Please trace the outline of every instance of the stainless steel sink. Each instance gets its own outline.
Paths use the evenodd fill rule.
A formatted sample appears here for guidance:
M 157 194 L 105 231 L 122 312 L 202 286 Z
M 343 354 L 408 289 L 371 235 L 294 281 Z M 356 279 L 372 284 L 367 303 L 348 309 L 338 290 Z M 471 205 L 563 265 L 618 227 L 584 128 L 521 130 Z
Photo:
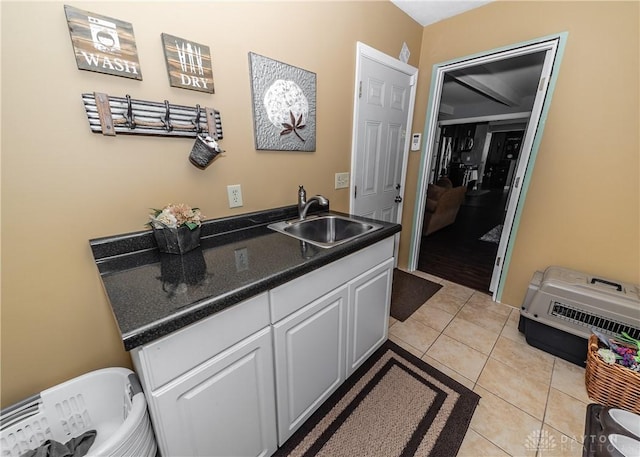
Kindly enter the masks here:
M 382 225 L 357 220 L 346 217 L 331 215 L 324 216 L 311 216 L 307 219 L 300 221 L 296 220 L 292 221 L 286 221 L 270 224 L 268 228 L 320 247 L 325 248 L 329 248 L 352 240 L 366 234 L 382 228 Z

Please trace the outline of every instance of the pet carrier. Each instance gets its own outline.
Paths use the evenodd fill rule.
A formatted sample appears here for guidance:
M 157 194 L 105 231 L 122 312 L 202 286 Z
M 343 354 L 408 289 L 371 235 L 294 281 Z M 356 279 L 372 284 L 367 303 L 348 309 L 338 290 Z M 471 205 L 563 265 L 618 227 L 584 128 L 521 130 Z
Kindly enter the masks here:
M 530 282 L 520 313 L 519 330 L 525 334 L 526 341 L 533 346 L 581 366 L 585 365 L 588 345 L 587 341 L 593 329 L 612 336 L 625 332 L 635 339 L 640 339 L 640 291 L 638 285 L 590 276 L 584 273 L 552 265 L 543 272 L 537 271 Z

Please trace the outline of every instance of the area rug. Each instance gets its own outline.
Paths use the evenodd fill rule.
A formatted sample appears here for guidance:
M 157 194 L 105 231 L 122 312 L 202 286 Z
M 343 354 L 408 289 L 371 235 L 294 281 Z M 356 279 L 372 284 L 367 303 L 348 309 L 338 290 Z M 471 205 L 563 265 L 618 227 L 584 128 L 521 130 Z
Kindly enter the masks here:
M 279 457 L 310 456 L 333 457 L 408 457 L 412 456 L 429 457 L 454 457 L 458 452 L 480 398 L 478 395 L 388 340 L 330 397 L 274 455 Z
M 493 243 L 498 244 L 500 240 L 502 232 L 503 226 L 502 224 L 496 226 L 479 238 L 479 240 Z
M 419 308 L 440 289 L 442 285 L 427 280 L 395 268 L 393 274 L 392 296 L 391 303 L 391 309 L 390 313 L 392 317 L 400 321 L 404 321 L 414 312 Z

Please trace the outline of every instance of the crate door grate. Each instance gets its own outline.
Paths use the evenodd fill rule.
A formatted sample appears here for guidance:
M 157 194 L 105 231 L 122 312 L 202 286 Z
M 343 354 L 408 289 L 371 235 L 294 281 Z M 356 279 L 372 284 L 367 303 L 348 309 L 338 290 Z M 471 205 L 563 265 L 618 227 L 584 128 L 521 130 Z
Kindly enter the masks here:
M 640 329 L 636 328 L 624 323 L 616 321 L 612 319 L 582 310 L 553 300 L 552 303 L 550 315 L 555 316 L 556 318 L 589 328 L 594 328 L 608 334 L 615 336 L 625 332 L 633 338 L 640 339 Z

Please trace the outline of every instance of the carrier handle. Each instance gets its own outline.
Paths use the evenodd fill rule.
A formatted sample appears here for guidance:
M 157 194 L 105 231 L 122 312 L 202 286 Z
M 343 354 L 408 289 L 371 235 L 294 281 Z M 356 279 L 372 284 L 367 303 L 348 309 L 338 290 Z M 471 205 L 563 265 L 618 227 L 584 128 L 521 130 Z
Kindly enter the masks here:
M 596 282 L 600 282 L 606 285 L 614 287 L 620 292 L 622 291 L 622 285 L 617 283 L 602 279 L 593 277 L 591 280 L 591 284 L 595 284 Z

